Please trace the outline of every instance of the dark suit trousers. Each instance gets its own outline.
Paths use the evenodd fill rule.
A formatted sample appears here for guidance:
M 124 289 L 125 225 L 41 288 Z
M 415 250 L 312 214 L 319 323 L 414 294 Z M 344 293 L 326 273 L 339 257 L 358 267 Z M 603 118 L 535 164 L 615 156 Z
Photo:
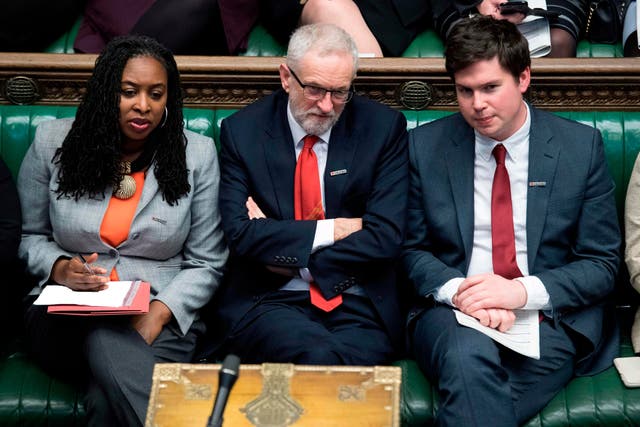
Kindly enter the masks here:
M 437 305 L 424 311 L 416 321 L 412 334 L 414 355 L 423 372 L 438 385 L 441 401 L 436 420 L 436 426 L 514 427 L 525 422 L 542 409 L 571 378 L 573 374 L 575 351 L 574 345 L 561 325 L 556 329 L 550 321 L 544 320 L 540 325 L 540 341 L 541 359 L 537 360 L 516 353 L 496 343 L 490 338 L 475 330 L 459 325 L 451 308 L 443 305 Z
M 185 337 L 180 333 L 174 321 L 166 325 L 158 337 L 150 347 L 131 325 L 129 317 L 113 316 L 101 318 L 53 315 L 46 314 L 46 306 L 31 306 L 27 308 L 25 316 L 26 340 L 30 353 L 45 370 L 66 380 L 81 379 L 80 385 L 87 385 L 86 406 L 90 426 L 144 426 L 152 380 L 154 363 L 191 362 L 197 337 L 202 332 L 204 327 L 201 321 L 195 322 Z
M 264 298 L 260 303 L 250 310 L 234 329 L 224 345 L 224 350 L 239 356 L 244 363 L 290 363 L 314 365 L 371 365 L 389 363 L 393 355 L 393 348 L 390 340 L 375 309 L 368 298 L 343 293 L 343 304 L 328 314 L 310 304 L 308 291 L 276 291 Z

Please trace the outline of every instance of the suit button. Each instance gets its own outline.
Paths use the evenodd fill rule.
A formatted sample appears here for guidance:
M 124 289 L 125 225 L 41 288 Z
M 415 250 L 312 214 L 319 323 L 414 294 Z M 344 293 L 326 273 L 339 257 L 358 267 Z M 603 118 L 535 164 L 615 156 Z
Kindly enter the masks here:
M 296 263 L 298 262 L 298 258 L 297 257 L 293 257 L 293 262 Z
M 118 254 L 117 250 L 113 249 L 112 248 L 109 252 L 109 255 L 113 256 L 111 257 L 116 257 Z
M 137 240 L 139 236 L 139 233 L 136 233 L 132 235 L 132 239 L 135 240 Z

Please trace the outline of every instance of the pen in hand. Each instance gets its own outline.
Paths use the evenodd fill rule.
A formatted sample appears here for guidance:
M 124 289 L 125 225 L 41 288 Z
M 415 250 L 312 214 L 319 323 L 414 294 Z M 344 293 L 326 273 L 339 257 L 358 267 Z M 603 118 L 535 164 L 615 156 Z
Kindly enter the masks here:
M 95 274 L 90 266 L 85 259 L 82 254 L 78 253 L 77 254 L 83 264 L 85 270 L 88 274 L 93 275 Z

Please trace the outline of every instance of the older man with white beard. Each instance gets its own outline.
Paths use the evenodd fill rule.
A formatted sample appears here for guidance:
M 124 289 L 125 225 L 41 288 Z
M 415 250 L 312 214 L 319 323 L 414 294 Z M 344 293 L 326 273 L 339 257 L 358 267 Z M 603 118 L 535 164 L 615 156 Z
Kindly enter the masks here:
M 218 354 L 235 353 L 246 363 L 278 362 L 331 365 L 371 365 L 389 362 L 403 342 L 403 319 L 398 307 L 394 269 L 404 234 L 408 184 L 408 160 L 406 122 L 402 114 L 370 100 L 354 95 L 353 81 L 357 71 L 358 55 L 354 42 L 347 33 L 332 24 L 301 26 L 290 38 L 286 63 L 279 66 L 282 89 L 222 121 L 221 183 L 220 198 L 223 227 L 232 251 L 226 279 L 212 308 L 212 322 Z

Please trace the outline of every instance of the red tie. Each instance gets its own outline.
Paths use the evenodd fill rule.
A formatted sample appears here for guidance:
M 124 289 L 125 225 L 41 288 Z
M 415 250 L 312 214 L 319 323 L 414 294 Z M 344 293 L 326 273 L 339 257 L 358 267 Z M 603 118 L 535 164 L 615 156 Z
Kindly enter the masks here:
M 316 154 L 313 150 L 313 146 L 318 140 L 318 136 L 308 135 L 304 139 L 304 145 L 296 166 L 294 181 L 294 207 L 296 220 L 318 220 L 325 219 L 322 203 L 318 166 Z M 319 289 L 313 281 L 310 285 L 310 298 L 313 305 L 327 312 L 331 311 L 342 303 L 342 296 L 338 295 L 327 301 L 321 294 Z
M 493 267 L 494 273 L 510 279 L 522 276 L 516 261 L 515 240 L 513 218 L 512 203 L 509 177 L 505 165 L 506 149 L 501 143 L 494 148 L 492 153 L 496 160 L 496 166 L 492 188 L 491 205 L 492 254 Z

